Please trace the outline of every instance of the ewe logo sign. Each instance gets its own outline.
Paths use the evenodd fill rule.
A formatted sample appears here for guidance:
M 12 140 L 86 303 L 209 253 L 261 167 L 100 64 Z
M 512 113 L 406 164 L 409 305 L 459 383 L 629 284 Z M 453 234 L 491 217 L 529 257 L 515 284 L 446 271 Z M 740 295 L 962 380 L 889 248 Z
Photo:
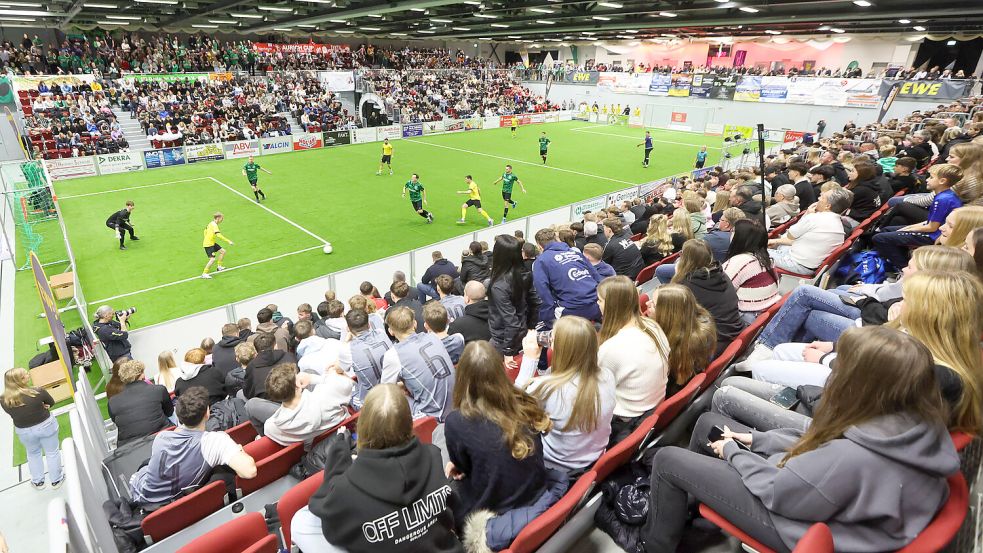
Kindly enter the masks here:
M 321 148 L 323 147 L 323 135 L 320 133 L 302 133 L 293 135 L 293 148 L 295 151 L 300 150 L 305 150 Z
M 273 138 L 265 138 L 261 140 L 262 155 L 265 155 L 293 151 L 293 144 L 290 137 L 277 137 Z
M 115 154 L 97 155 L 97 161 L 100 175 L 143 170 L 143 156 L 138 152 L 121 152 Z
M 914 98 L 945 99 L 949 100 L 961 98 L 967 96 L 972 88 L 974 82 L 970 80 L 912 81 L 882 80 L 880 84 L 880 97 L 886 97 L 895 83 L 902 83 L 897 95 L 898 98 Z

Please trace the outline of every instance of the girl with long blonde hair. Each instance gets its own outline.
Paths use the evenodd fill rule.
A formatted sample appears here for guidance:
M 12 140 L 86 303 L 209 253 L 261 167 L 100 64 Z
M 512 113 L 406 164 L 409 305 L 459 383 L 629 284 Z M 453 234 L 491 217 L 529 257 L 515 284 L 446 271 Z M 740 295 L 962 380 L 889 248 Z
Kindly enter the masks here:
M 692 226 L 690 220 L 689 213 L 686 208 L 680 207 L 673 212 L 671 220 L 669 222 L 672 234 L 678 235 L 683 241 L 693 239 L 694 237 Z
M 49 413 L 55 402 L 51 395 L 42 388 L 32 387 L 28 371 L 22 368 L 13 368 L 4 373 L 4 390 L 0 399 L 0 406 L 12 418 L 15 432 L 26 450 L 28 465 L 32 486 L 39 490 L 44 488 L 46 480 L 45 457 L 47 461 L 47 477 L 53 489 L 60 487 L 63 481 L 62 463 L 59 445 L 59 425 L 57 419 Z
M 722 351 L 743 329 L 745 325 L 738 307 L 738 297 L 736 288 L 713 258 L 709 245 L 705 241 L 693 239 L 684 244 L 675 267 L 676 271 L 670 283 L 680 284 L 690 289 L 698 301 L 714 318 L 718 335 L 718 351 Z
M 177 365 L 172 352 L 169 350 L 164 350 L 158 356 L 158 373 L 155 378 L 155 383 L 164 386 L 169 393 L 173 393 L 176 382 L 179 377 Z
M 553 422 L 553 429 L 543 436 L 544 456 L 547 467 L 578 474 L 582 472 L 600 457 L 608 443 L 615 404 L 615 384 L 613 375 L 598 365 L 598 338 L 593 323 L 581 317 L 565 316 L 557 320 L 552 331 L 552 365 L 548 376 L 532 379 L 541 350 L 536 331 L 529 331 L 523 343 L 523 363 L 515 385 L 524 388 L 541 403 Z
M 454 410 L 448 414 L 445 424 L 445 439 L 450 462 L 446 469 L 448 477 L 458 481 L 456 489 L 459 499 L 454 508 L 455 519 L 459 526 L 468 525 L 468 516 L 478 510 L 488 509 L 499 513 L 531 504 L 545 491 L 546 469 L 544 465 L 542 435 L 553 429 L 550 417 L 535 398 L 514 386 L 503 371 L 503 356 L 488 341 L 470 342 L 465 348 L 455 371 L 452 403 Z
M 959 166 L 963 171 L 963 178 L 951 188 L 965 205 L 983 205 L 983 144 L 971 143 L 960 143 L 951 147 L 945 162 Z
M 614 376 L 616 384 L 616 404 L 612 426 L 611 443 L 616 443 L 629 434 L 666 396 L 668 373 L 669 344 L 664 332 L 654 321 L 641 315 L 638 292 L 633 282 L 624 276 L 606 278 L 597 288 L 598 302 L 602 315 L 598 361 L 600 367 L 610 371 Z
M 725 210 L 730 206 L 729 204 L 730 192 L 726 190 L 717 189 L 716 193 L 716 197 L 715 202 L 712 208 L 712 212 L 715 213 L 721 212 Z
M 697 373 L 702 372 L 711 361 L 717 346 L 716 326 L 709 312 L 698 303 L 689 288 L 676 284 L 668 284 L 654 290 L 649 303 L 648 314 L 663 330 L 667 336 L 669 347 L 669 374 L 667 392 L 667 398 L 682 389 Z
M 645 237 L 639 245 L 644 264 L 648 266 L 672 254 L 674 250 L 673 240 L 668 229 L 668 220 L 664 214 L 655 214 L 650 219 Z
M 940 237 L 936 243 L 957 248 L 961 248 L 965 242 L 967 235 L 973 230 L 977 228 L 983 227 L 983 206 L 965 206 L 954 210 L 949 213 L 944 223 L 940 228 Z

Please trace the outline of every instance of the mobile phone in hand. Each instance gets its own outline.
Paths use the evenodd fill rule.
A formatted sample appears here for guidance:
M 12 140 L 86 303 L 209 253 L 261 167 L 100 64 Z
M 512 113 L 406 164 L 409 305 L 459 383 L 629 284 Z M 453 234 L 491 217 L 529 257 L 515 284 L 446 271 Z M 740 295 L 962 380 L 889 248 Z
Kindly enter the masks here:
M 713 426 L 708 434 L 708 442 L 711 443 L 724 439 L 723 435 L 724 431 L 721 427 L 717 426 Z M 734 439 L 734 443 L 738 445 L 741 449 L 749 451 L 751 450 L 744 444 L 738 440 Z

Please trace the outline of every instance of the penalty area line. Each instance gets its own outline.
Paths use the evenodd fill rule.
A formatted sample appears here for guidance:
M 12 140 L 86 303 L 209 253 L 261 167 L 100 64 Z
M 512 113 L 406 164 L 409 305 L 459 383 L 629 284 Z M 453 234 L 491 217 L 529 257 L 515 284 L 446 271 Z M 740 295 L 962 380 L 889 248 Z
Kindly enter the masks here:
M 200 275 L 196 276 L 190 277 L 163 284 L 157 285 L 133 292 L 129 292 L 97 300 L 92 302 L 94 304 L 102 304 L 122 298 L 145 293 L 201 279 Z M 322 248 L 322 244 L 306 248 L 260 260 L 250 262 L 240 265 L 230 267 L 226 267 L 223 271 L 212 274 L 224 274 L 228 272 L 237 270 L 291 256 Z
M 537 163 L 506 157 L 449 146 L 416 140 L 407 138 L 401 140 L 403 141 L 467 153 L 475 155 L 494 158 L 510 162 L 512 164 L 521 164 L 564 172 L 614 182 L 631 186 L 638 186 L 639 183 L 635 183 L 598 175 L 557 167 L 544 165 Z
M 239 191 L 229 186 L 215 178 L 209 176 L 207 178 L 218 184 L 249 202 L 261 208 L 319 241 L 323 244 L 328 242 L 328 240 L 319 236 L 311 231 L 302 226 L 277 212 L 267 207 L 261 203 L 255 202 L 247 196 Z
M 134 186 L 115 189 L 97 192 L 60 196 L 62 195 L 57 196 L 58 200 L 72 199 L 77 198 L 101 195 L 128 191 L 133 190 L 162 186 L 181 183 L 192 182 L 202 180 L 206 180 L 210 177 L 199 177 L 195 178 L 187 179 L 151 184 Z

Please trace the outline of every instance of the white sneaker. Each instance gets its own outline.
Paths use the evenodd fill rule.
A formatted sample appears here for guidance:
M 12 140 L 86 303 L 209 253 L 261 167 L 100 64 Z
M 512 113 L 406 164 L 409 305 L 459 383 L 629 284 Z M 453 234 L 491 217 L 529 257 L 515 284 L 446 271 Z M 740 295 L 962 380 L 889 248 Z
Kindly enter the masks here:
M 212 277 L 211 275 L 207 273 L 203 273 L 201 276 L 201 278 L 206 279 L 212 279 Z
M 751 362 L 769 360 L 773 359 L 774 355 L 772 349 L 758 342 L 745 360 L 745 362 Z

